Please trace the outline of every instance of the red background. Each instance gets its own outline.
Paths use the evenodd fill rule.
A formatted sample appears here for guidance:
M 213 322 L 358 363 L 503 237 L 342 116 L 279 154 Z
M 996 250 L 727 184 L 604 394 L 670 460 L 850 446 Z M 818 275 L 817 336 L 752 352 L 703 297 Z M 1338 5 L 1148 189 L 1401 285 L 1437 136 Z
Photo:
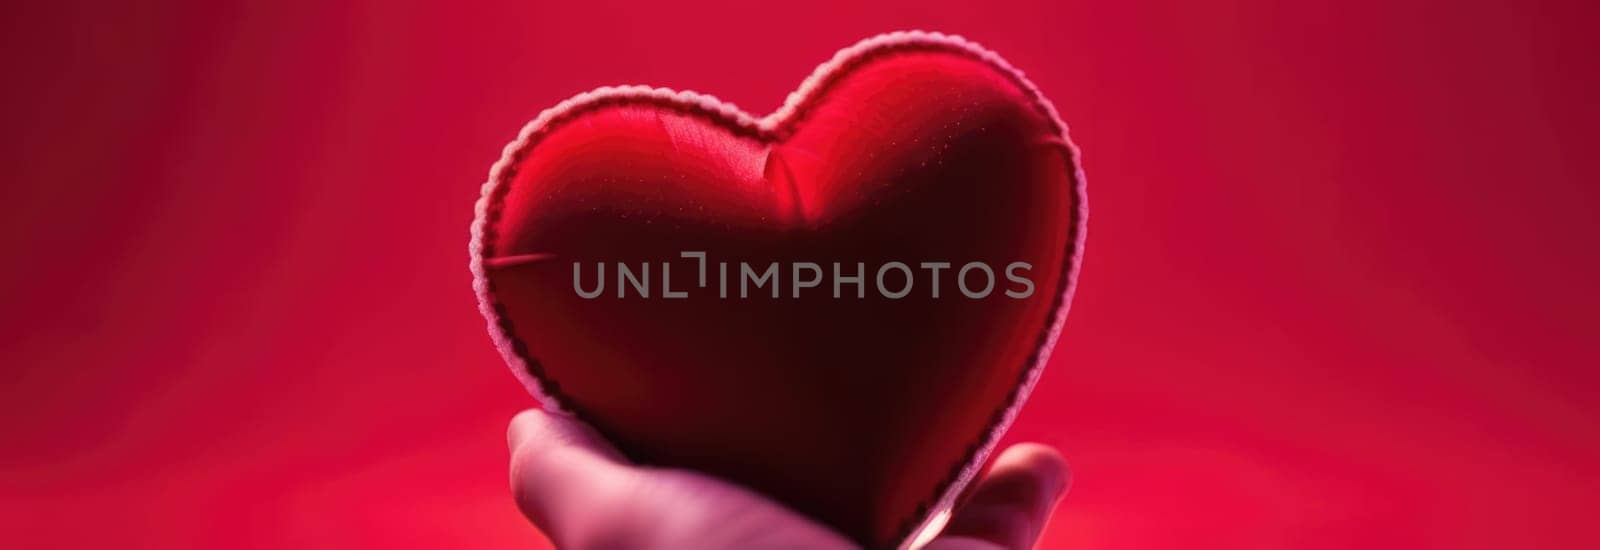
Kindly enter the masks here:
M 0 207 L 0 542 L 13 547 L 537 547 L 542 541 L 512 507 L 505 486 L 504 421 L 531 402 L 495 355 L 470 293 L 465 246 L 472 202 L 500 148 L 539 110 L 599 84 L 644 83 L 709 92 L 761 115 L 837 49 L 876 32 L 918 27 L 965 35 L 1007 56 L 1054 100 L 1084 150 L 1093 212 L 1082 286 L 1051 368 L 1008 439 L 1051 442 L 1074 462 L 1077 483 L 1045 535 L 1045 548 L 1592 547 L 1598 436 L 1596 198 L 1596 12 L 1583 4 L 1348 2 L 1312 7 L 1254 3 L 903 2 L 826 2 L 783 10 L 761 2 L 641 6 L 589 0 L 559 4 L 322 5 L 12 6 L 4 7 L 4 175 Z

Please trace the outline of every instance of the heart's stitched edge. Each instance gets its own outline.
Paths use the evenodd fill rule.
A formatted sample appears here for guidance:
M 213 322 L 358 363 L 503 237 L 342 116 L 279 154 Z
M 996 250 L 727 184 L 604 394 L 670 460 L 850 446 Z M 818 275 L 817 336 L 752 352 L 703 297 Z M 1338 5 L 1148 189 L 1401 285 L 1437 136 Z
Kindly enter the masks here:
M 874 36 L 842 50 L 817 68 L 772 114 L 758 120 L 733 105 L 704 94 L 643 86 L 603 87 L 572 97 L 542 112 L 522 128 L 517 138 L 506 146 L 499 161 L 494 164 L 475 207 L 469 250 L 473 287 L 493 341 L 516 377 L 547 410 L 569 414 L 581 419 L 586 416 L 561 394 L 559 384 L 544 373 L 542 365 L 514 335 L 512 323 L 496 300 L 485 272 L 484 259 L 490 255 L 504 199 L 520 163 L 547 134 L 569 120 L 604 107 L 626 104 L 644 104 L 697 115 L 744 138 L 775 142 L 786 138 L 834 83 L 861 64 L 900 51 L 938 51 L 962 55 L 982 62 L 1011 79 L 1045 117 L 1064 144 L 1063 153 L 1072 169 L 1074 210 L 1070 221 L 1068 250 L 1062 281 L 1050 310 L 1050 319 L 1020 379 L 986 430 L 951 469 L 951 474 L 909 517 L 901 521 L 895 537 L 902 548 L 913 544 L 913 536 L 939 527 L 961 492 L 976 477 L 1000 438 L 1010 426 L 1039 379 L 1064 326 L 1082 263 L 1088 214 L 1085 179 L 1077 146 L 1070 140 L 1067 127 L 1052 104 L 1022 72 L 991 51 L 961 37 L 925 31 L 901 31 Z

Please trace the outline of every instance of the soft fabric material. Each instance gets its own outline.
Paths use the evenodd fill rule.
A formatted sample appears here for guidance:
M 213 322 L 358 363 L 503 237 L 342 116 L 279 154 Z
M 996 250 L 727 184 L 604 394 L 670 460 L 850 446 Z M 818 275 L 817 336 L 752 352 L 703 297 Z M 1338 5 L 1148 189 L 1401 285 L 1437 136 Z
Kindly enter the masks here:
M 588 421 L 633 459 L 648 464 L 695 469 L 755 488 L 873 548 L 901 545 L 951 503 L 977 471 L 1031 389 L 1064 321 L 1082 251 L 1086 211 L 1077 155 L 1052 107 L 1021 75 L 994 55 L 959 38 L 916 32 L 879 36 L 842 51 L 813 75 L 776 114 L 758 120 L 705 95 L 646 88 L 600 89 L 571 99 L 533 120 L 493 169 L 473 227 L 472 270 L 489 329 L 516 374 L 545 405 Z M 905 262 L 914 272 L 912 292 L 896 300 L 878 293 L 873 276 L 886 262 Z M 967 298 L 956 285 L 957 270 L 976 260 L 995 269 L 994 291 L 982 299 Z M 777 261 L 780 298 L 770 298 L 767 286 L 738 299 L 739 261 L 759 270 Z M 618 297 L 617 263 L 650 264 L 649 297 Z M 823 284 L 794 299 L 790 269 L 795 262 L 817 262 Z M 1003 271 L 1012 262 L 1028 262 L 1033 294 L 1021 300 L 1003 294 L 1020 288 Z M 840 299 L 833 298 L 833 261 L 850 277 L 863 262 L 865 298 L 847 282 Z M 605 264 L 605 292 L 587 299 L 574 289 L 574 262 L 592 290 L 598 262 Z M 932 278 L 919 262 L 951 262 L 939 275 L 939 298 L 931 297 Z M 678 300 L 662 297 L 662 263 L 670 263 L 671 288 L 689 295 Z M 709 284 L 702 288 L 697 260 L 679 257 L 686 250 L 706 253 Z M 731 298 L 718 298 L 718 262 L 728 262 Z M 894 271 L 887 286 L 898 290 L 906 278 Z

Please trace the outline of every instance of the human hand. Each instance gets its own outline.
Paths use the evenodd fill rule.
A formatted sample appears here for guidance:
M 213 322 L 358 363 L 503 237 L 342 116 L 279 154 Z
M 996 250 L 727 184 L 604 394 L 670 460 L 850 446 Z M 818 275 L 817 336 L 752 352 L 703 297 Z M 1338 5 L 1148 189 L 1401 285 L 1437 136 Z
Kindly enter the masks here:
M 534 409 L 518 414 L 512 421 L 507 435 L 511 452 L 511 488 L 521 511 L 562 549 L 618 548 L 635 549 L 678 549 L 856 548 L 855 544 L 834 531 L 753 491 L 696 472 L 634 465 L 590 427 L 570 417 Z M 1065 462 L 1053 448 L 1036 444 L 1019 444 L 1004 450 L 940 535 L 923 547 L 928 550 L 990 550 L 1031 548 L 1071 479 Z

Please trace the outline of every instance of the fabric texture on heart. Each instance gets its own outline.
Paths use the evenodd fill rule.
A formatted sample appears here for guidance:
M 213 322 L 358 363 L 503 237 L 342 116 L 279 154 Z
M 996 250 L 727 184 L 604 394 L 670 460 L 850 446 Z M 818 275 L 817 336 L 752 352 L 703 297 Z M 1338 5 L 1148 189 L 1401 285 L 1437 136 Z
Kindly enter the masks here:
M 1077 154 L 1053 108 L 1022 75 L 995 55 L 958 37 L 911 31 L 874 37 L 838 53 L 770 116 L 758 119 L 705 95 L 639 87 L 603 88 L 568 100 L 531 121 L 490 174 L 473 228 L 471 268 L 489 331 L 515 373 L 548 408 L 576 414 L 640 463 L 699 470 L 760 491 L 872 548 L 901 545 L 955 502 L 1025 399 L 1056 342 L 1081 259 L 1087 210 Z M 959 271 L 975 261 L 993 269 L 992 291 L 979 299 L 962 292 Z M 741 296 L 744 265 L 758 274 L 775 264 L 774 278 Z M 1023 261 L 1032 291 L 1020 299 L 1022 285 L 1007 278 L 1005 267 Z M 897 262 L 909 271 L 891 270 L 882 285 L 909 293 L 893 298 L 879 288 L 879 267 Z M 813 274 L 795 265 L 819 265 L 820 284 L 803 288 Z M 971 269 L 969 289 L 984 287 L 982 270 Z M 644 285 L 620 278 L 622 264 Z

